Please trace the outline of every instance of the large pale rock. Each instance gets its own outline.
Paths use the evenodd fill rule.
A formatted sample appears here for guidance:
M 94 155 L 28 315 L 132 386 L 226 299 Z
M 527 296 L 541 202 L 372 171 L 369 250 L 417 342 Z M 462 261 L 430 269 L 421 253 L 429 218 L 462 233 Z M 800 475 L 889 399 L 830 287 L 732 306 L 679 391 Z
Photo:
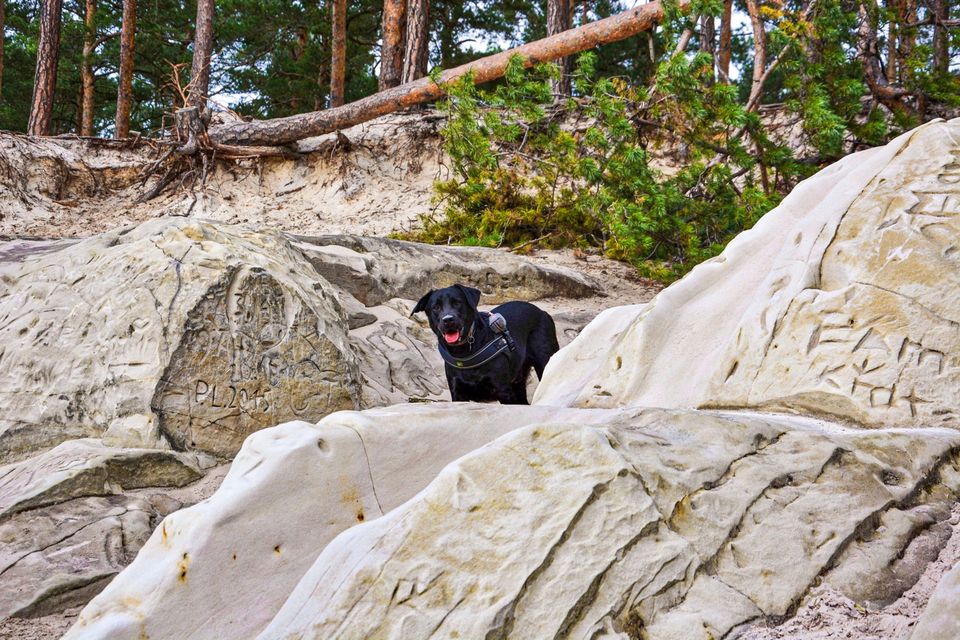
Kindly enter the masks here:
M 849 156 L 802 183 L 750 231 L 739 235 L 719 257 L 698 267 L 687 277 L 662 292 L 649 304 L 610 310 L 601 315 L 567 348 L 552 359 L 534 402 L 543 404 L 601 407 L 644 405 L 672 407 L 747 407 L 827 415 L 868 426 L 959 426 L 955 390 L 960 384 L 960 275 L 957 239 L 960 227 L 960 120 L 927 124 L 882 147 Z
M 804 419 L 635 409 L 606 415 L 603 428 L 582 425 L 594 411 L 529 421 L 532 426 L 512 432 L 448 466 L 422 493 L 379 520 L 346 530 L 325 548 L 259 639 L 396 637 L 401 638 L 590 638 L 604 630 L 652 639 L 720 638 L 738 625 L 761 616 L 784 617 L 853 540 L 878 527 L 878 516 L 924 498 L 953 500 L 960 485 L 944 486 L 939 472 L 953 464 L 960 435 L 952 429 L 860 431 Z M 919 491 L 928 486 L 943 486 L 942 494 Z
M 3 586 L 0 590 L 0 617 L 8 616 L 33 617 L 84 604 L 133 559 L 138 550 L 147 540 L 159 515 L 150 503 L 140 498 L 117 495 L 102 497 L 85 497 L 16 514 L 0 523 L 0 571 Z
M 0 522 L 5 516 L 29 509 L 61 502 L 84 496 L 103 495 L 147 487 L 181 487 L 201 478 L 202 461 L 194 454 L 147 449 L 124 449 L 104 446 L 100 440 L 82 439 L 63 443 L 37 456 L 0 467 Z
M 541 638 L 642 637 L 652 640 L 718 639 L 751 619 L 785 617 L 828 570 L 859 575 L 866 590 L 888 576 L 858 571 L 871 538 L 898 539 L 901 553 L 919 533 L 884 538 L 879 531 L 911 510 L 950 513 L 944 506 L 956 500 L 960 477 L 956 472 L 960 433 L 951 429 L 863 431 L 799 417 L 642 409 L 592 410 L 466 405 L 409 406 L 331 416 L 316 427 L 295 422 L 251 436 L 219 492 L 210 500 L 167 517 L 132 565 L 84 610 L 68 639 L 159 637 L 196 638 Z M 472 450 L 445 468 L 430 482 L 445 461 Z M 875 557 L 888 557 L 887 544 Z
M 87 606 L 67 638 L 137 639 L 141 637 L 191 639 L 252 638 L 270 621 L 325 545 L 341 531 L 389 512 L 426 486 L 446 463 L 530 421 L 564 419 L 592 422 L 602 420 L 606 411 L 583 416 L 581 412 L 548 408 L 518 412 L 514 406 L 453 404 L 405 405 L 360 413 L 344 412 L 332 415 L 315 425 L 297 421 L 255 433 L 247 440 L 217 493 L 206 501 L 167 516 L 133 563 Z
M 941 579 L 922 614 L 909 640 L 954 640 L 960 636 L 960 565 L 957 565 Z
M 314 237 L 298 236 L 296 246 L 306 254 L 317 270 L 325 279 L 349 292 L 366 306 L 380 305 L 392 298 L 403 298 L 415 301 L 432 288 L 440 288 L 460 283 L 478 288 L 484 293 L 484 303 L 493 304 L 515 299 L 530 300 L 551 297 L 577 298 L 601 295 L 599 284 L 587 276 L 567 269 L 538 265 L 525 258 L 500 250 L 479 247 L 437 246 L 389 239 L 344 235 Z
M 122 446 L 162 446 L 164 437 L 178 449 L 194 449 L 226 457 L 234 455 L 247 434 L 295 417 L 316 420 L 333 410 L 357 407 L 359 398 L 358 365 L 348 343 L 345 319 L 329 284 L 318 277 L 309 262 L 279 233 L 256 233 L 239 228 L 185 220 L 158 220 L 91 238 L 63 248 L 3 264 L 0 279 L 0 402 L 5 408 L 0 424 L 0 461 L 8 461 L 72 438 L 94 436 Z

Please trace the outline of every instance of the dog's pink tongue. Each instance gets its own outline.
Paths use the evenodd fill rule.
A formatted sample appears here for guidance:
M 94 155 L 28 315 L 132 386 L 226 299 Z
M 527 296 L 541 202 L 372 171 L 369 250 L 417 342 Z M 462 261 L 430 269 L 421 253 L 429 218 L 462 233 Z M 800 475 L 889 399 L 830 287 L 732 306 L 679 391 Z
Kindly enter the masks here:
M 460 336 L 460 331 L 449 333 L 444 333 L 444 338 L 449 345 L 458 341 Z

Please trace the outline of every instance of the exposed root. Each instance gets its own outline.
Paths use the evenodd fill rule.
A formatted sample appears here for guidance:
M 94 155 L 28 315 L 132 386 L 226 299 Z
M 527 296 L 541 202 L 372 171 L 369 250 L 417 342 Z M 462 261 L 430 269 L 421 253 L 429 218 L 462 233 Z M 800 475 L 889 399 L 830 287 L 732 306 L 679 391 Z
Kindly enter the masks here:
M 222 144 L 213 141 L 207 133 L 206 125 L 197 107 L 179 109 L 175 115 L 175 129 L 177 140 L 153 162 L 142 171 L 140 186 L 145 186 L 150 177 L 162 171 L 162 175 L 151 188 L 137 198 L 136 203 L 144 203 L 162 195 L 172 184 L 177 183 L 175 190 L 189 189 L 193 195 L 197 187 L 204 188 L 212 169 L 218 162 L 227 163 L 253 158 L 272 157 L 294 159 L 300 155 L 293 147 L 253 146 L 238 146 Z

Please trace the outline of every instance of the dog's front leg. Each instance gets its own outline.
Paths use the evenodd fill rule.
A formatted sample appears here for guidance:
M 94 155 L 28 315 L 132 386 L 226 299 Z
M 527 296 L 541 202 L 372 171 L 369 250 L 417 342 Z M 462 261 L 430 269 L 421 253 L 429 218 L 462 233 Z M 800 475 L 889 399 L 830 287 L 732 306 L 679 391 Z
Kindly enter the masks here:
M 456 402 L 464 400 L 458 392 L 457 378 L 451 373 L 449 366 L 445 367 L 445 372 L 451 397 L 451 401 Z

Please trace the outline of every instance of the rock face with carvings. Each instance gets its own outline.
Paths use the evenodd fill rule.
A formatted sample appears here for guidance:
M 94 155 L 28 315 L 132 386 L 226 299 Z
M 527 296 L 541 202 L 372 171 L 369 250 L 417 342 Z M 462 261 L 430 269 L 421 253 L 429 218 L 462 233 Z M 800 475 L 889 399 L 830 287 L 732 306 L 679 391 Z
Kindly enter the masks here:
M 0 344 L 5 345 L 0 374 L 0 399 L 6 410 L 0 418 L 0 448 L 5 462 L 75 437 L 102 437 L 118 445 L 155 447 L 167 441 L 176 448 L 201 451 L 225 458 L 235 454 L 245 437 L 256 430 L 297 416 L 315 420 L 333 410 L 357 407 L 359 395 L 359 365 L 348 343 L 345 318 L 331 288 L 281 235 L 185 221 L 152 221 L 136 227 L 103 234 L 3 269 L 4 290 L 0 301 Z
M 927 124 L 880 148 L 851 155 L 799 185 L 776 210 L 733 241 L 719 258 L 700 266 L 649 304 L 606 311 L 571 348 L 550 362 L 536 402 L 585 407 L 640 405 L 683 407 L 738 407 L 824 415 L 865 426 L 960 427 L 955 389 L 960 385 L 960 149 L 960 121 Z

